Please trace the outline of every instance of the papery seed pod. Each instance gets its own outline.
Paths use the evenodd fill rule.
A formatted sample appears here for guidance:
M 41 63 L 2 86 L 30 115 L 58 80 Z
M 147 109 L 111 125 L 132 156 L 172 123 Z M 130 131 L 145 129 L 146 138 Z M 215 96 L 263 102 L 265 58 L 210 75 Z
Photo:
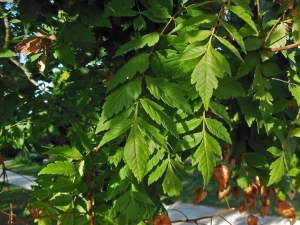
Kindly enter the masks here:
M 194 204 L 198 204 L 200 202 L 207 196 L 207 192 L 201 188 L 197 188 L 194 193 Z
M 228 160 L 229 158 L 229 154 L 230 150 L 232 147 L 232 145 L 225 145 L 227 146 L 223 146 L 222 149 L 222 153 L 221 160 L 224 161 Z
M 261 186 L 260 183 L 260 179 L 257 175 L 255 178 L 255 183 L 258 188 Z
M 261 186 L 260 191 L 261 196 L 267 196 L 268 195 L 268 191 L 266 187 L 265 186 Z
M 254 209 L 255 208 L 257 203 L 256 204 L 256 199 L 254 197 L 250 196 L 249 195 L 246 199 L 245 204 L 246 208 L 250 208 Z
M 215 167 L 213 172 L 213 176 L 215 180 L 216 180 L 219 185 L 220 186 L 225 188 L 229 178 L 230 174 L 230 169 L 227 167 L 223 165 L 219 165 Z
M 241 202 L 239 205 L 239 212 L 242 213 L 247 212 L 247 208 L 245 204 L 245 202 Z
M 249 215 L 247 219 L 248 225 L 257 225 L 258 221 L 258 217 L 257 217 L 253 215 Z
M 268 196 L 270 197 L 274 195 L 275 196 L 276 196 L 276 192 L 274 188 L 272 187 L 268 189 Z
M 288 206 L 288 207 L 282 210 L 282 215 L 283 213 L 284 217 L 289 218 L 289 219 L 294 217 L 295 213 L 295 208 L 292 206 Z
M 238 200 L 240 196 L 240 188 L 237 186 L 233 187 L 231 189 L 232 192 L 234 197 Z
M 295 214 L 293 218 L 291 218 L 290 223 L 292 225 L 294 225 L 298 220 L 298 215 Z
M 248 187 L 244 189 L 244 196 L 247 197 L 251 195 L 252 193 L 252 186 L 251 185 L 249 186 Z
M 294 187 L 293 189 L 289 191 L 289 196 L 292 201 L 294 199 L 296 195 L 296 191 Z
M 269 212 L 269 206 L 263 205 L 260 207 L 260 213 L 262 217 L 265 217 Z
M 252 185 L 251 183 L 252 191 L 251 195 L 255 197 L 255 199 L 258 195 L 259 191 L 259 189 L 257 185 L 253 183 Z
M 230 191 L 231 187 L 229 183 L 227 183 L 225 187 L 226 188 L 224 188 L 219 185 L 218 186 L 217 197 L 220 202 L 226 195 L 227 197 L 227 195 Z
M 29 212 L 32 217 L 35 218 L 39 216 L 39 210 L 36 208 L 32 206 L 29 208 Z
M 282 213 L 284 209 L 288 208 L 289 206 L 287 202 L 288 201 L 283 201 L 279 199 L 280 200 L 276 200 L 277 202 L 277 209 L 279 213 Z
M 271 202 L 269 196 L 265 196 L 261 197 L 261 199 L 262 205 L 266 206 L 270 206 Z
M 171 225 L 171 221 L 169 217 L 167 216 L 169 215 L 162 214 L 161 215 L 157 215 L 154 221 L 154 225 Z

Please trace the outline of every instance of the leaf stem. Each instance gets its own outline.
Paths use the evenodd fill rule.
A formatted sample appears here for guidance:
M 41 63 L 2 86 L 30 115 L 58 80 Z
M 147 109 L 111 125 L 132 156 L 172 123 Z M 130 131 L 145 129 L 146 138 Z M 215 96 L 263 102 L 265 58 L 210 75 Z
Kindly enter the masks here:
M 257 16 L 258 24 L 260 25 L 261 22 L 260 17 L 260 0 L 257 0 Z

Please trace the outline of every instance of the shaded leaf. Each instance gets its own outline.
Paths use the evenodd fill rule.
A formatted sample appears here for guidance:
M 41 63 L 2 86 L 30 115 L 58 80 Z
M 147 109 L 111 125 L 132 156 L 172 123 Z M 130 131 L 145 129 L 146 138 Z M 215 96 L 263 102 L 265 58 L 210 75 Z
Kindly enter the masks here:
M 232 143 L 231 140 L 229 133 L 228 133 L 226 128 L 224 127 L 222 123 L 214 119 L 206 118 L 204 120 L 206 126 L 210 132 L 212 134 L 223 140 L 228 143 Z
M 270 178 L 267 186 L 273 185 L 272 184 L 277 182 L 281 179 L 284 174 L 285 169 L 284 162 L 284 157 L 282 156 L 280 157 L 271 163 L 270 168 L 271 172 L 270 173 Z
M 214 36 L 225 46 L 234 54 L 242 61 L 243 61 L 243 60 L 239 52 L 238 51 L 230 42 L 223 38 L 216 35 Z
M 181 33 L 170 42 L 170 45 L 173 45 L 185 43 L 192 43 L 192 42 L 205 40 L 207 38 L 212 35 L 212 32 L 209 30 L 192 30 L 187 32 Z
M 260 60 L 260 55 L 255 52 L 250 54 L 249 54 L 244 58 L 244 62 L 241 65 L 236 76 L 237 79 L 241 77 L 246 75 L 256 67 Z
M 196 133 L 184 136 L 177 144 L 175 147 L 174 151 L 182 151 L 190 149 L 197 146 L 202 140 L 203 136 L 203 133 L 201 132 L 197 133 Z
M 166 161 L 164 161 L 151 173 L 150 174 L 148 180 L 148 185 L 149 185 L 156 181 L 161 177 L 162 177 L 162 176 L 166 170 L 168 163 L 168 161 L 164 160 Z
M 210 102 L 209 108 L 213 111 L 213 113 L 220 117 L 221 118 L 230 126 L 231 126 L 231 121 L 228 115 L 228 113 L 226 108 L 227 107 L 223 105 L 216 102 Z
M 192 113 L 192 111 L 187 99 L 184 97 L 184 93 L 180 90 L 180 86 L 174 83 L 170 83 L 168 80 L 161 78 L 152 78 L 148 76 L 146 76 L 147 87 L 151 93 L 153 95 L 158 99 L 163 101 L 167 104 L 172 107 L 181 109 L 186 112 L 191 113 Z
M 172 167 L 169 163 L 166 174 L 164 178 L 162 186 L 164 191 L 164 193 L 168 194 L 170 196 L 178 196 L 180 193 L 182 189 L 182 184 L 181 182 L 174 172 Z
M 65 145 L 63 146 L 59 146 L 49 150 L 43 153 L 46 154 L 57 154 L 61 155 L 74 159 L 82 159 L 83 156 L 82 155 L 76 147 L 72 147 Z
M 74 65 L 75 63 L 75 53 L 74 49 L 71 46 L 61 43 L 55 48 L 54 54 L 53 54 L 55 58 L 60 60 L 63 64 L 64 63 L 71 65 Z
M 75 188 L 73 182 L 68 179 L 64 177 L 59 177 L 53 185 L 52 189 L 51 190 L 52 193 L 59 192 L 70 192 L 74 191 Z
M 103 122 L 110 118 L 111 117 L 115 114 L 117 114 L 124 108 L 129 108 L 138 97 L 140 95 L 141 91 L 141 79 L 135 79 L 123 85 L 118 89 L 111 93 L 106 97 L 106 100 L 103 106 L 103 110 L 102 114 Z

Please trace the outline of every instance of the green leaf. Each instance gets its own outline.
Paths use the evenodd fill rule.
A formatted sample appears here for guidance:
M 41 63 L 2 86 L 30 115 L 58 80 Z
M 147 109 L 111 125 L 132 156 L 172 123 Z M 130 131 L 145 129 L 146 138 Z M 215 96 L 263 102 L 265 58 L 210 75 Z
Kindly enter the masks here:
M 214 119 L 206 118 L 204 120 L 206 126 L 210 132 L 212 134 L 216 136 L 222 140 L 223 140 L 228 143 L 232 143 L 231 140 L 229 133 L 228 133 L 226 128 L 224 127 L 222 123 Z
M 20 1 L 20 3 L 18 5 L 18 10 L 23 23 L 32 23 L 36 20 L 37 20 L 39 13 L 41 13 L 42 9 L 40 3 L 36 0 L 30 0 L 26 1 Z
M 131 9 L 135 6 L 135 2 L 132 0 L 123 1 L 117 0 L 112 0 L 108 2 L 105 8 L 105 11 L 104 16 L 107 17 L 111 16 L 118 17 L 128 16 L 129 17 L 138 15 L 138 12 Z
M 53 183 L 53 186 L 51 190 L 51 193 L 62 192 L 71 192 L 75 190 L 74 185 L 72 181 L 71 181 L 67 178 L 63 177 L 59 177 L 56 181 L 56 182 Z
M 284 23 L 279 23 L 275 29 L 272 32 L 268 40 L 266 41 L 265 46 L 272 48 L 276 48 L 285 46 L 287 41 L 286 33 L 285 31 L 285 27 Z
M 217 20 L 217 16 L 216 15 L 206 14 L 205 15 L 201 15 L 189 18 L 189 19 L 182 20 L 182 22 L 179 22 L 177 25 L 170 33 L 171 34 L 175 32 L 180 30 L 181 29 L 186 27 L 191 26 L 201 25 L 214 22 Z
M 159 179 L 164 173 L 168 164 L 168 160 L 167 162 L 166 160 L 162 162 L 149 176 L 148 181 L 148 185 L 150 185 Z
M 184 151 L 192 148 L 198 146 L 201 141 L 203 137 L 203 133 L 201 132 L 197 133 L 191 134 L 190 135 L 186 135 L 179 141 L 178 142 L 174 149 L 175 152 L 182 151 Z
M 284 156 L 284 160 L 287 170 L 290 170 L 292 161 L 292 158 L 296 149 L 297 145 L 297 139 L 294 137 L 289 137 L 291 138 L 287 138 L 285 143 L 283 147 Z
M 214 36 L 225 46 L 235 55 L 242 61 L 243 61 L 243 60 L 239 52 L 230 42 L 223 38 L 216 35 Z
M 150 153 L 148 147 L 148 145 L 145 139 L 139 129 L 136 123 L 135 123 L 132 128 L 129 135 L 126 143 L 124 149 L 124 158 L 127 164 L 139 182 L 142 181 L 146 171 L 146 165 L 149 158 Z
M 199 46 L 197 47 L 191 48 L 181 54 L 178 59 L 181 61 L 184 61 L 200 57 L 201 56 L 206 53 L 207 49 L 207 46 Z
M 232 2 L 233 2 L 237 5 L 244 9 L 249 15 L 253 16 L 253 14 L 249 5 L 250 1 L 248 0 L 232 0 Z
M 133 120 L 131 119 L 127 119 L 122 121 L 121 121 L 113 126 L 111 128 L 108 132 L 105 133 L 101 141 L 100 142 L 98 147 L 100 147 L 107 143 L 108 142 L 122 135 L 132 126 L 133 122 Z
M 129 187 L 130 181 L 127 179 L 123 179 L 125 180 L 122 180 L 118 182 L 114 183 L 110 185 L 109 186 L 107 190 L 106 198 L 104 199 L 108 200 L 112 199 L 117 195 L 121 193 L 121 192 L 125 190 Z
M 71 195 L 67 194 L 60 194 L 53 197 L 53 198 L 49 200 L 49 205 L 52 206 L 66 206 L 70 204 L 73 200 Z
M 171 83 L 167 80 L 163 78 L 152 78 L 146 75 L 146 79 L 147 87 L 153 96 L 154 95 L 157 99 L 161 100 L 160 99 L 167 104 L 172 107 L 181 109 L 186 112 L 191 113 L 192 113 L 192 111 L 187 99 L 184 97 L 184 93 L 180 90 L 180 86 L 174 83 Z
M 213 34 L 212 33 L 210 30 L 192 30 L 190 31 L 186 31 L 188 32 L 181 33 L 170 42 L 170 45 L 173 45 L 185 43 L 190 43 L 198 41 L 201 41 L 206 39 Z
M 269 170 L 269 166 L 267 160 L 266 162 L 266 158 L 261 154 L 252 152 L 249 152 L 245 153 L 245 159 L 248 165 L 249 165 L 256 168 L 263 170 Z
M 263 40 L 261 37 L 251 36 L 249 37 L 247 37 L 245 41 L 245 44 L 247 51 L 251 51 L 260 49 L 264 42 L 264 38 Z
M 202 173 L 204 180 L 203 188 L 206 188 L 212 175 L 214 168 L 216 164 L 215 154 L 220 155 L 221 155 L 221 148 L 218 142 L 212 137 L 208 134 L 204 132 L 203 135 L 203 139 L 199 147 L 196 151 L 194 155 L 195 159 L 198 164 L 198 168 L 201 173 Z
M 119 211 L 124 210 L 127 205 L 128 205 L 131 198 L 131 192 L 127 192 L 123 194 L 117 199 L 116 204 L 116 210 Z
M 295 128 L 291 130 L 290 129 L 288 136 L 289 137 L 300 137 L 300 128 Z
M 168 149 L 165 138 L 156 127 L 139 118 L 137 121 L 139 129 L 140 129 L 144 136 L 146 136 L 150 139 L 154 141 L 157 145 L 161 147 L 161 148 Z
M 227 10 L 228 9 L 235 14 L 241 19 L 245 21 L 254 31 L 258 32 L 256 26 L 251 17 L 248 13 L 246 13 L 245 9 L 244 9 L 241 7 L 240 6 L 226 5 Z
M 241 65 L 236 76 L 237 79 L 241 77 L 246 75 L 256 67 L 260 60 L 260 55 L 258 53 L 254 52 L 255 53 L 251 53 L 246 56 L 243 63 Z
M 243 189 L 247 188 L 247 186 L 248 188 L 251 183 L 252 185 L 252 182 L 250 178 L 247 173 L 246 169 L 243 166 L 239 171 L 237 180 L 237 184 Z
M 64 63 L 71 65 L 74 65 L 75 63 L 75 53 L 74 49 L 71 46 L 61 43 L 55 48 L 55 50 L 53 54 L 55 58 L 60 60 L 63 64 Z
M 75 128 L 76 132 L 79 136 L 82 144 L 84 148 L 85 148 L 87 152 L 89 152 L 93 150 L 93 145 L 91 140 L 88 136 L 87 133 L 86 133 L 80 128 L 79 128 L 77 124 L 74 124 L 73 127 Z
M 60 175 L 71 176 L 76 174 L 76 167 L 71 162 L 65 161 L 64 162 L 60 161 L 56 161 L 55 163 L 51 163 L 46 166 L 48 167 L 43 168 L 39 173 L 39 175 L 44 174 L 53 174 Z
M 174 172 L 172 167 L 169 163 L 166 174 L 164 178 L 162 186 L 163 188 L 164 193 L 169 195 L 170 197 L 174 196 L 178 196 L 180 193 L 182 189 L 182 184 L 181 182 Z
M 191 76 L 191 82 L 192 84 L 196 84 L 196 89 L 199 93 L 201 97 L 203 103 L 206 111 L 208 109 L 209 103 L 213 93 L 213 89 L 216 89 L 218 86 L 218 81 L 216 77 L 223 73 L 223 72 L 219 67 L 218 62 L 215 58 L 213 54 L 214 51 L 210 48 L 207 52 L 202 58 L 195 68 Z
M 136 73 L 138 72 L 141 74 L 145 72 L 148 69 L 149 65 L 149 57 L 147 53 L 143 53 L 139 54 L 130 59 L 125 65 L 121 67 L 113 77 L 111 81 L 108 86 L 108 90 L 110 90 L 117 86 L 117 85 L 122 83 L 133 78 Z
M 293 19 L 292 30 L 292 34 L 295 42 L 299 42 L 300 40 L 300 20 L 298 17 L 297 19 Z
M 142 203 L 148 204 L 150 205 L 154 205 L 152 201 L 149 197 L 149 196 L 142 192 L 133 191 L 132 193 L 133 197 Z
M 136 215 L 139 215 L 141 210 L 141 206 L 140 205 L 135 199 L 132 195 L 130 201 L 126 210 L 126 214 L 127 218 L 132 220 L 136 219 Z
M 161 19 L 170 18 L 171 16 L 173 5 L 173 1 L 169 0 L 148 0 L 148 2 L 150 5 L 151 6 L 149 10 L 153 15 L 154 16 Z
M 52 225 L 52 221 L 48 218 L 42 218 L 41 220 L 40 218 L 38 225 Z
M 245 45 L 243 39 L 244 38 L 240 35 L 239 31 L 237 31 L 235 27 L 234 27 L 230 24 L 223 21 L 224 20 L 219 20 L 220 23 L 230 34 L 239 45 L 244 53 L 246 53 L 246 50 Z
M 141 93 L 141 79 L 136 79 L 134 80 L 129 82 L 123 85 L 118 89 L 111 93 L 106 97 L 106 100 L 103 106 L 103 110 L 102 114 L 103 122 L 110 118 L 111 117 L 115 114 L 117 114 L 125 107 L 126 109 L 129 108 L 138 97 Z
M 283 151 L 280 149 L 276 147 L 273 146 L 267 149 L 268 153 L 269 152 L 274 156 L 282 156 L 283 155 Z
M 264 75 L 264 76 L 268 77 L 272 77 L 276 75 L 281 74 L 282 71 L 281 70 L 277 63 L 271 61 L 267 61 L 265 62 L 261 65 L 261 69 Z
M 277 182 L 282 179 L 282 177 L 284 174 L 285 169 L 284 162 L 284 157 L 282 156 L 280 157 L 271 163 L 270 168 L 271 172 L 270 173 L 270 179 L 267 186 L 273 185 L 272 184 Z
M 231 121 L 228 115 L 228 113 L 226 108 L 227 107 L 223 105 L 216 102 L 210 102 L 209 108 L 213 111 L 213 113 L 220 117 L 221 118 L 230 126 L 231 126 Z
M 131 114 L 133 110 L 133 107 L 131 107 L 127 109 L 123 111 L 123 112 L 116 116 L 112 119 L 104 123 L 103 122 L 101 117 L 100 120 L 100 121 L 97 126 L 96 130 L 96 134 L 102 131 L 108 130 L 109 129 L 113 126 L 124 120 L 126 120 Z
M 148 161 L 146 166 L 147 168 L 146 173 L 149 173 L 153 168 L 154 167 L 158 165 L 160 161 L 161 162 L 162 161 L 165 155 L 165 151 L 158 150 L 156 153 L 157 154 L 152 155 L 151 159 Z
M 162 107 L 156 103 L 146 98 L 142 98 L 144 99 L 140 99 L 140 101 L 147 114 L 157 123 L 160 125 L 161 125 L 171 132 L 174 136 L 178 138 L 179 136 L 175 126 L 169 116 L 162 111 L 163 109 L 163 107 Z
M 77 21 L 72 23 L 70 22 L 66 22 L 64 28 L 61 33 L 61 36 L 60 36 L 64 41 L 69 42 L 70 40 L 88 42 L 93 43 L 97 42 L 96 41 L 93 31 L 92 33 L 92 28 L 89 28 L 83 25 L 81 22 Z
M 246 97 L 248 98 L 238 98 L 238 103 L 241 109 L 243 114 L 244 114 L 245 119 L 249 127 L 250 127 L 253 121 L 257 118 L 259 111 L 259 102 L 257 101 L 251 101 L 254 100 L 250 97 Z
M 153 32 L 140 37 L 136 39 L 130 41 L 119 48 L 119 49 L 114 56 L 115 57 L 132 50 L 135 49 L 135 50 L 143 47 L 147 44 L 149 47 L 152 46 L 157 43 L 159 39 L 159 35 L 157 32 Z
M 108 216 L 101 215 L 97 215 L 96 218 L 96 219 L 98 223 L 98 224 L 105 225 L 116 225 L 116 224 L 113 220 L 113 219 Z
M 43 153 L 46 154 L 57 154 L 61 155 L 74 159 L 82 159 L 83 156 L 82 155 L 76 147 L 72 147 L 65 145 L 63 146 L 59 146 L 49 150 Z
M 184 120 L 178 123 L 176 123 L 176 127 L 179 134 L 188 132 L 193 130 L 198 127 L 201 123 L 202 122 L 202 118 L 194 118 L 190 120 Z
M 8 49 L 6 49 L 2 47 L 0 47 L 0 58 L 3 58 L 14 57 L 18 55 L 14 52 Z
M 238 83 L 234 77 L 224 77 L 224 78 L 219 80 L 219 84 L 217 89 L 215 90 L 214 91 L 214 96 L 221 99 L 228 99 L 232 98 L 245 97 L 246 95 L 245 91 L 243 88 L 240 83 Z

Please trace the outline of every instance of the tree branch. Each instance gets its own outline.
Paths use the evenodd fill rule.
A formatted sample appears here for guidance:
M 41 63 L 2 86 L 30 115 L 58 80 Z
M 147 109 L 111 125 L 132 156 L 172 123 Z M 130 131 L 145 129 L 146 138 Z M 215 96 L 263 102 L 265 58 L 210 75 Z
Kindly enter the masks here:
M 299 45 L 300 47 L 300 42 L 296 42 L 296 43 L 281 47 L 275 48 L 270 48 L 263 46 L 262 45 L 261 49 L 264 50 L 275 52 L 286 50 L 298 47 Z
M 235 208 L 230 208 L 228 209 L 227 209 L 218 213 L 206 216 L 193 219 L 189 219 L 177 220 L 171 221 L 171 223 L 188 222 L 195 222 L 195 223 L 199 220 L 201 220 L 211 218 L 211 219 L 215 217 L 220 217 L 230 224 L 227 220 L 222 217 L 222 215 L 230 212 L 235 210 Z

